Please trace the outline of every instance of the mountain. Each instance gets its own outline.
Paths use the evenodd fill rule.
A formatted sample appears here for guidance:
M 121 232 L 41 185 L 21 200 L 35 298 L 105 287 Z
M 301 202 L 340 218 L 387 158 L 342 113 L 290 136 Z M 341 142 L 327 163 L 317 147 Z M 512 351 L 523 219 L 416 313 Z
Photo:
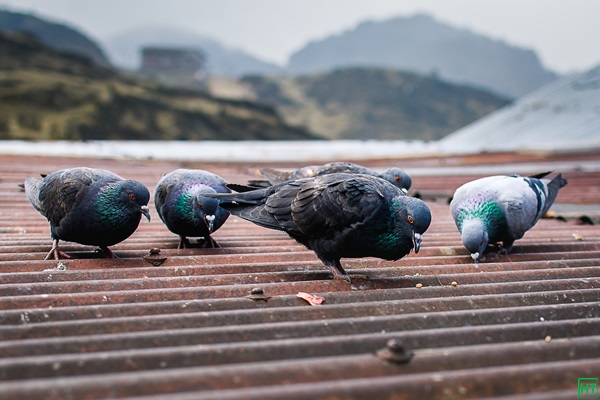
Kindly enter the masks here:
M 281 73 L 282 69 L 274 64 L 262 61 L 242 51 L 225 47 L 215 40 L 189 32 L 173 28 L 159 27 L 146 27 L 132 30 L 113 36 L 105 41 L 105 46 L 111 58 L 115 64 L 123 68 L 133 70 L 138 69 L 140 65 L 141 49 L 145 46 L 165 46 L 197 48 L 206 54 L 208 63 L 208 74 L 213 75 L 231 77 L 238 77 L 248 74 L 268 75 Z
M 0 31 L 28 34 L 35 38 L 48 47 L 57 51 L 62 52 L 81 55 L 88 58 L 97 65 L 109 68 L 110 64 L 102 49 L 94 42 L 86 36 L 77 30 L 66 25 L 49 21 L 28 13 L 13 12 L 5 10 L 0 10 Z
M 440 22 L 427 15 L 420 14 L 410 17 L 399 17 L 379 22 L 364 22 L 354 29 L 317 41 L 311 42 L 291 56 L 288 65 L 288 71 L 292 74 L 305 74 L 322 72 L 349 66 L 372 66 L 414 71 L 423 74 L 432 74 L 449 81 L 467 84 L 492 90 L 499 94 L 515 98 L 525 94 L 557 78 L 556 74 L 543 68 L 535 52 L 531 50 L 518 48 L 501 41 L 491 39 L 464 29 L 459 29 Z
M 204 93 L 166 87 L 155 82 L 137 79 L 94 64 L 87 58 L 77 55 L 59 53 L 45 46 L 30 36 L 0 32 L 0 127 L 0 139 L 52 139 L 75 140 L 107 139 L 154 140 L 282 140 L 291 139 L 304 140 L 318 138 L 305 130 L 287 125 L 272 108 L 245 101 L 218 99 Z
M 275 107 L 288 123 L 305 127 L 313 132 L 332 139 L 410 139 L 433 140 L 440 138 L 507 104 L 508 100 L 485 91 L 466 86 L 457 85 L 412 73 L 373 68 L 346 68 L 327 73 L 292 77 L 271 77 L 249 76 L 240 80 L 254 99 Z

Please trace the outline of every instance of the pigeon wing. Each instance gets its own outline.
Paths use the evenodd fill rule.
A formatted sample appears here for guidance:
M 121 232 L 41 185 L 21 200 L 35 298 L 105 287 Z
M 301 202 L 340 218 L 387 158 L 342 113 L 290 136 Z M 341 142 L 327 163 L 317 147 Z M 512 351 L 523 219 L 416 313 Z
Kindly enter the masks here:
M 335 174 L 325 176 L 324 179 L 317 179 L 309 181 L 303 184 L 291 205 L 291 210 L 294 223 L 303 234 L 311 236 L 328 236 L 347 228 L 353 227 L 362 223 L 374 213 L 381 205 L 381 201 L 384 196 L 377 178 L 373 178 L 357 175 Z
M 97 181 L 102 181 L 111 182 L 123 179 L 112 172 L 101 170 L 94 170 L 90 168 L 74 168 L 55 172 L 46 176 L 41 182 L 39 186 L 39 202 L 42 212 L 52 224 L 59 224 L 61 221 L 87 193 L 91 185 Z

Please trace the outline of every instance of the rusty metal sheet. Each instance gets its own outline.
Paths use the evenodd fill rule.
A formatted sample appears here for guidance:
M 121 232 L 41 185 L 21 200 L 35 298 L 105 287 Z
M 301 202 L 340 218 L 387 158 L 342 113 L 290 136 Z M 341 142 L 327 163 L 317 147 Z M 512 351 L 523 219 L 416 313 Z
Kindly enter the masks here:
M 101 259 L 93 247 L 64 242 L 64 249 L 74 257 L 60 262 L 42 260 L 51 244 L 47 222 L 32 208 L 17 185 L 28 175 L 81 165 L 108 169 L 145 183 L 151 191 L 162 174 L 178 167 L 204 168 L 239 183 L 255 177 L 255 169 L 268 164 L 249 165 L 40 157 L 33 159 L 0 155 L 0 299 L 0 398 L 41 399 L 99 398 L 244 399 L 429 398 L 433 399 L 484 398 L 518 399 L 577 398 L 579 377 L 600 377 L 600 226 L 582 225 L 577 216 L 578 204 L 600 209 L 600 173 L 585 163 L 597 163 L 597 153 L 562 154 L 497 154 L 370 161 L 370 167 L 383 168 L 394 165 L 428 172 L 447 166 L 512 164 L 520 174 L 544 171 L 546 162 L 568 161 L 579 167 L 562 172 L 569 181 L 556 202 L 571 203 L 569 219 L 545 218 L 520 241 L 509 255 L 489 254 L 476 266 L 463 246 L 445 201 L 458 185 L 481 176 L 467 171 L 453 175 L 427 172 L 414 175 L 413 194 L 419 189 L 432 211 L 433 223 L 424 237 L 421 253 L 393 262 L 369 258 L 341 261 L 350 272 L 369 276 L 370 280 L 334 281 L 314 254 L 284 235 L 232 217 L 215 235 L 223 248 L 176 250 L 178 238 L 163 227 L 151 203 L 152 222 L 142 224 L 130 238 L 112 248 L 121 259 Z M 322 306 L 312 306 L 296 295 L 302 291 L 324 298 Z M 162 264 L 156 266 L 143 259 L 154 248 L 160 249 Z M 284 167 L 301 166 L 289 161 Z

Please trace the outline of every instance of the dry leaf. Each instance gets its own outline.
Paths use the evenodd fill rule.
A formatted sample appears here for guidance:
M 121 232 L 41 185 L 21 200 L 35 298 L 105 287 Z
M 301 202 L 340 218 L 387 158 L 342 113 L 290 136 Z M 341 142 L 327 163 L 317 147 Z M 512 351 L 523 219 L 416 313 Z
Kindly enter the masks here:
M 299 292 L 296 296 L 305 300 L 310 304 L 314 306 L 320 305 L 326 300 L 322 297 L 303 292 Z

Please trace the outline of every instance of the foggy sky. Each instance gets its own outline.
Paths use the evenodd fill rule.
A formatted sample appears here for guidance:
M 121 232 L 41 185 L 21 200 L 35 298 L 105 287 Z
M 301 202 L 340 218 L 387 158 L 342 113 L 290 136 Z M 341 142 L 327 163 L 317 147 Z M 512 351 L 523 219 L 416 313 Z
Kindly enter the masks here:
M 32 11 L 38 16 L 67 24 L 80 30 L 101 42 L 110 37 L 135 28 L 154 26 L 174 27 L 211 37 L 230 47 L 241 49 L 262 59 L 284 65 L 290 55 L 311 40 L 316 40 L 354 28 L 358 23 L 368 20 L 381 20 L 423 12 L 431 15 L 440 21 L 461 28 L 465 28 L 492 38 L 506 41 L 512 45 L 535 50 L 545 67 L 561 73 L 585 70 L 600 64 L 600 22 L 600 1 L 592 0 L 326 0 L 110 0 L 95 1 L 75 0 L 0 0 L 0 7 L 18 11 Z

